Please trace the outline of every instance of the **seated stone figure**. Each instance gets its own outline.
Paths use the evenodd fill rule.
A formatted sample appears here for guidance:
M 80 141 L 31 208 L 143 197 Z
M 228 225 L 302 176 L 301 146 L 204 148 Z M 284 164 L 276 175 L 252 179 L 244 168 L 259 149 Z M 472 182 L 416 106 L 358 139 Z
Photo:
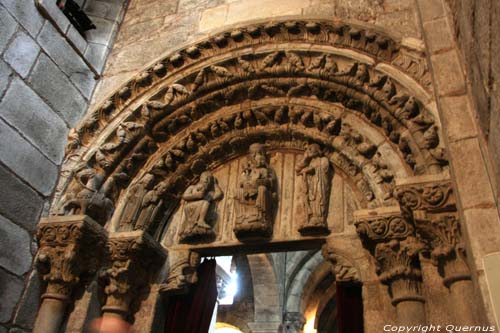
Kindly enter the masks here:
M 215 177 L 209 172 L 203 172 L 198 183 L 187 188 L 182 197 L 184 201 L 184 215 L 182 225 L 182 229 L 178 236 L 181 243 L 200 242 L 213 241 L 215 234 L 211 225 L 209 224 L 212 217 L 211 211 L 214 202 L 222 199 L 223 193 L 219 186 Z
M 267 239 L 272 235 L 273 225 L 273 215 L 277 197 L 275 188 L 276 186 L 276 178 L 274 172 L 269 164 L 265 146 L 261 144 L 252 144 L 249 149 L 250 154 L 246 165 L 241 176 L 235 195 L 236 221 L 234 229 L 235 234 L 240 240 Z

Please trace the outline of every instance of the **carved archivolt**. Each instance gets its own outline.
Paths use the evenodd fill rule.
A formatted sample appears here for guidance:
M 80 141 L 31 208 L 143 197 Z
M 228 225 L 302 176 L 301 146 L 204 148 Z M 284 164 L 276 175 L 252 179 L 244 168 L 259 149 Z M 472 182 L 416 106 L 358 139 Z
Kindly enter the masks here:
M 440 172 L 447 164 L 439 134 L 439 125 L 429 110 L 398 81 L 378 70 L 377 62 L 384 62 L 404 70 L 412 68 L 407 74 L 420 83 L 425 82 L 426 70 L 414 69 L 426 61 L 415 52 L 407 50 L 396 41 L 378 32 L 336 22 L 298 22 L 294 21 L 242 28 L 213 38 L 179 52 L 159 62 L 122 88 L 109 100 L 88 115 L 71 134 L 66 159 L 52 214 L 86 213 L 105 224 L 119 203 L 134 196 L 135 203 L 113 215 L 114 224 L 125 230 L 154 228 L 159 213 L 158 208 L 168 200 L 178 201 L 179 194 L 196 181 L 201 173 L 234 157 L 244 155 L 251 143 L 275 140 L 319 145 L 334 166 L 346 174 L 371 206 L 382 205 L 391 198 L 394 173 L 417 174 Z M 369 124 L 404 164 L 404 171 L 392 169 L 377 146 L 382 142 L 371 143 L 363 127 L 355 128 L 346 118 L 350 114 Z M 93 202 L 97 194 L 100 199 L 101 207 Z M 123 191 L 130 187 L 136 187 L 139 192 Z M 251 47 L 255 43 L 261 45 L 258 51 Z M 334 114 L 329 108 L 343 110 Z M 311 46 L 304 48 L 304 41 Z M 412 60 L 405 60 L 411 54 Z

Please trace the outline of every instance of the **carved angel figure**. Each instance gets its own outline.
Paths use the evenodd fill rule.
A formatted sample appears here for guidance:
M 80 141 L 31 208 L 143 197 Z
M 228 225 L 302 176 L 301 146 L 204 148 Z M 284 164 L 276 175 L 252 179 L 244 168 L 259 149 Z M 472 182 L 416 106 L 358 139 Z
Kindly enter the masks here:
M 223 193 L 218 184 L 217 179 L 208 171 L 202 173 L 198 183 L 187 188 L 182 197 L 184 201 L 184 216 L 182 224 L 182 229 L 179 235 L 179 242 L 186 243 L 197 241 L 211 241 L 216 236 L 209 222 L 212 216 L 213 203 L 222 199 Z
M 307 147 L 302 160 L 297 166 L 297 173 L 302 176 L 305 191 L 304 196 L 304 202 L 307 218 L 299 228 L 300 234 L 307 234 L 328 233 L 327 219 L 330 193 L 331 189 L 332 169 L 329 160 L 322 155 L 319 145 L 312 144 Z
M 269 164 L 266 150 L 264 145 L 256 143 L 251 145 L 249 149 L 250 154 L 246 165 L 241 176 L 235 196 L 236 218 L 236 223 L 234 229 L 236 236 L 240 239 L 266 239 L 270 237 L 272 233 L 274 209 L 277 197 L 276 190 L 276 179 L 275 174 Z

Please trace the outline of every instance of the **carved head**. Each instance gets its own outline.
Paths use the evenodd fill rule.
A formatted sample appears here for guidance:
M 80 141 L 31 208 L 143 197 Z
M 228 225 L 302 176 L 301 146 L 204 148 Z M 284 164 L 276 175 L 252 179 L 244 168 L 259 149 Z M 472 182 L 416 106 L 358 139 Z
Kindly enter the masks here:
M 249 150 L 250 154 L 250 158 L 254 163 L 257 167 L 263 167 L 267 166 L 267 155 L 265 145 L 259 143 L 255 143 L 251 145 L 250 144 Z
M 199 183 L 204 185 L 208 186 L 212 183 L 213 179 L 213 176 L 211 172 L 207 171 L 204 171 L 200 176 L 200 178 Z
M 312 159 L 313 158 L 321 156 L 321 149 L 319 145 L 317 144 L 310 144 L 306 149 L 305 156 Z

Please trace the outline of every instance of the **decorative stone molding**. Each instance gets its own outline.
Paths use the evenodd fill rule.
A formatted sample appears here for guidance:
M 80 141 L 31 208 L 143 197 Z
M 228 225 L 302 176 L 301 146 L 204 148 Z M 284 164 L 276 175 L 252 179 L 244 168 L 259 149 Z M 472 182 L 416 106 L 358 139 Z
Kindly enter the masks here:
M 105 253 L 106 233 L 100 225 L 87 216 L 81 215 L 72 215 L 74 216 L 54 217 L 42 219 L 38 226 L 37 235 L 39 249 L 35 262 L 37 268 L 41 275 L 43 281 L 47 282 L 47 289 L 41 298 L 54 298 L 69 301 L 74 288 L 79 284 L 92 277 L 98 270 Z
M 198 281 L 197 270 L 201 258 L 198 253 L 188 250 L 180 250 L 176 251 L 168 251 L 169 273 L 166 282 L 160 286 L 160 292 L 167 294 L 183 294 L 188 292 L 190 286 Z
M 421 292 L 421 270 L 418 256 L 423 247 L 421 243 L 417 241 L 411 221 L 411 217 L 402 213 L 399 207 L 388 207 L 383 209 L 368 211 L 355 211 L 355 224 L 357 233 L 361 238 L 364 246 L 369 249 L 376 261 L 377 267 L 377 273 L 382 283 L 388 284 L 393 305 L 397 306 L 401 302 L 407 301 L 412 302 L 424 302 Z
M 398 200 L 402 207 L 410 209 L 413 211 L 422 210 L 429 212 L 433 212 L 456 211 L 456 202 L 454 193 L 450 181 L 442 181 L 440 182 L 400 185 L 394 190 L 394 197 Z
M 107 264 L 100 274 L 99 281 L 103 289 L 105 303 L 102 309 L 104 313 L 117 313 L 125 319 L 131 314 L 132 303 L 139 299 L 143 288 L 148 288 L 156 272 L 161 268 L 166 257 L 165 250 L 147 234 L 141 231 L 135 231 L 133 232 L 127 232 L 111 234 L 107 243 L 109 254 L 107 260 Z

